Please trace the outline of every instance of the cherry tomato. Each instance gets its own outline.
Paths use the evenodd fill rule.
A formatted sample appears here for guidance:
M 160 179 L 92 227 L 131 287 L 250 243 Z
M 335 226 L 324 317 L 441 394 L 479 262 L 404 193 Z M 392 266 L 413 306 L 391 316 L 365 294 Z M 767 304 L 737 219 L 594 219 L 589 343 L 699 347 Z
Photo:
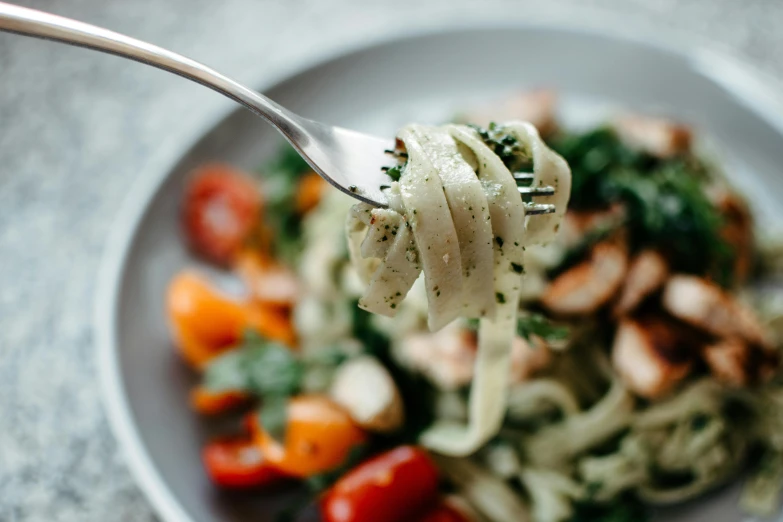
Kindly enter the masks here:
M 294 332 L 290 319 L 278 309 L 238 301 L 220 293 L 204 278 L 192 272 L 183 272 L 176 276 L 169 285 L 167 296 L 167 314 L 175 344 L 186 361 L 196 368 L 201 368 L 216 356 L 234 347 L 247 329 L 255 330 L 264 337 L 290 344 L 294 343 Z
M 229 488 L 248 488 L 268 485 L 282 481 L 286 477 L 265 460 L 262 453 L 252 440 L 234 439 L 230 440 L 220 440 L 209 443 L 203 450 L 202 459 L 207 472 L 213 482 L 219 486 Z
M 431 508 L 425 511 L 420 517 L 415 519 L 414 522 L 472 522 L 472 519 L 458 508 L 454 506 L 446 500 L 441 500 Z
M 341 478 L 325 495 L 321 504 L 321 513 L 325 522 L 400 522 L 414 520 L 415 516 L 436 500 L 438 485 L 438 473 L 436 467 L 424 450 L 412 446 L 401 446 L 378 456 L 358 466 Z
M 334 469 L 345 461 L 353 447 L 364 442 L 366 437 L 364 432 L 354 423 L 345 411 L 326 397 L 315 395 L 305 395 L 290 399 L 287 410 L 287 421 L 284 444 L 279 443 L 259 425 L 256 415 L 254 419 L 253 431 L 255 439 L 269 463 L 288 475 L 303 478 Z
M 204 415 L 217 415 L 232 410 L 245 403 L 249 398 L 247 394 L 240 392 L 233 391 L 213 392 L 203 387 L 199 386 L 190 391 L 190 406 L 197 412 Z
M 183 212 L 183 225 L 189 243 L 195 252 L 216 263 L 225 265 L 230 262 L 260 221 L 262 203 L 257 185 L 249 176 L 226 165 L 212 164 L 201 167 L 195 171 L 185 193 Z

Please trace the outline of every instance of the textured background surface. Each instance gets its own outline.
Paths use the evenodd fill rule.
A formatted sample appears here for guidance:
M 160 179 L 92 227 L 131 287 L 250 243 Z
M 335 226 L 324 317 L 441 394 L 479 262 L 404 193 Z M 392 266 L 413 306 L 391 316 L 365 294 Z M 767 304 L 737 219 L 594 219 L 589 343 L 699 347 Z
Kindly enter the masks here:
M 91 324 L 96 269 L 116 211 L 140 171 L 161 168 L 211 122 L 232 108 L 230 103 L 207 90 L 161 72 L 111 57 L 0 33 L 0 327 L 0 521 L 154 521 L 152 511 L 129 476 L 103 414 L 97 380 Z M 783 32 L 777 27 L 783 18 L 783 2 L 772 0 L 578 0 L 538 1 L 396 0 L 392 2 L 301 0 L 124 0 L 40 0 L 28 4 L 125 32 L 198 58 L 249 84 L 258 84 L 324 52 L 400 30 L 404 13 L 416 13 L 415 25 L 425 27 L 504 18 L 527 19 L 586 24 L 612 31 L 652 32 L 665 26 L 736 54 L 779 78 L 783 78 Z

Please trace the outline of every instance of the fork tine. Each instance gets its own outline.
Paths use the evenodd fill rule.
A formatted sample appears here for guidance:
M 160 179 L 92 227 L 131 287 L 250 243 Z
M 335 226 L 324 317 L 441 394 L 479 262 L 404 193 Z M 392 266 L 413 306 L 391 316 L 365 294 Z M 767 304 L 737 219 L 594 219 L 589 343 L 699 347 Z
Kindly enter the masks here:
M 520 172 L 514 172 L 513 175 L 514 179 L 518 181 L 525 182 L 532 182 L 534 178 L 534 174 L 532 173 Z
M 541 196 L 553 196 L 555 193 L 555 189 L 550 186 L 536 187 L 518 187 L 519 193 L 523 195 L 528 195 L 532 197 Z
M 549 204 L 545 204 L 525 203 L 526 215 L 536 215 L 549 214 L 554 213 L 556 209 L 555 205 Z

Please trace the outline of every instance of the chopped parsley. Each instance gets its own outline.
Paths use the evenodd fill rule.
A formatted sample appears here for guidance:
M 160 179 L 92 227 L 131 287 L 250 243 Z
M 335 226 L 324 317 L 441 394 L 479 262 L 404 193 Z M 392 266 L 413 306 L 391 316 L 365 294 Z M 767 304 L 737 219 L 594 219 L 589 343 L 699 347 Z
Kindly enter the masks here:
M 502 160 L 504 164 L 512 173 L 524 171 L 530 173 L 533 169 L 533 161 L 531 156 L 524 146 L 511 134 L 507 132 L 503 126 L 491 121 L 487 129 L 474 125 L 468 125 L 474 129 L 485 144 Z
M 405 166 L 405 164 L 399 165 L 392 167 L 387 170 L 387 175 L 394 181 L 399 181 L 403 170 Z

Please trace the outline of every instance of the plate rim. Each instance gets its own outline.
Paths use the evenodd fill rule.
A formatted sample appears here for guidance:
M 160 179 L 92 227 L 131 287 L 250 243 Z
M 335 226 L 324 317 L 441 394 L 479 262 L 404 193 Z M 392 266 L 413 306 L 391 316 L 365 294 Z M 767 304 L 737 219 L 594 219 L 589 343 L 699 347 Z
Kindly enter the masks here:
M 111 224 L 99 266 L 93 312 L 93 327 L 101 402 L 112 432 L 119 445 L 120 453 L 135 482 L 150 503 L 154 512 L 166 522 L 194 522 L 160 474 L 143 441 L 129 404 L 120 367 L 118 335 L 120 290 L 130 251 L 140 229 L 140 225 L 156 195 L 183 157 L 197 146 L 201 139 L 236 112 L 246 109 L 225 102 L 227 106 L 183 140 L 181 145 L 154 166 L 142 170 L 121 205 Z M 456 23 L 435 28 L 429 27 L 398 30 L 360 41 L 329 47 L 319 52 L 314 52 L 288 66 L 277 67 L 261 84 L 258 92 L 266 92 L 307 71 L 354 54 L 408 40 L 430 36 L 445 36 L 471 31 L 492 30 L 546 30 L 577 34 L 621 42 L 632 42 L 671 54 L 687 62 L 690 67 L 727 89 L 732 96 L 770 124 L 783 136 L 783 98 L 780 79 L 752 64 L 744 63 L 736 54 L 694 37 L 687 37 L 676 31 L 659 32 L 656 38 L 644 31 L 634 32 L 608 29 L 606 25 L 582 24 L 561 20 L 496 21 Z

